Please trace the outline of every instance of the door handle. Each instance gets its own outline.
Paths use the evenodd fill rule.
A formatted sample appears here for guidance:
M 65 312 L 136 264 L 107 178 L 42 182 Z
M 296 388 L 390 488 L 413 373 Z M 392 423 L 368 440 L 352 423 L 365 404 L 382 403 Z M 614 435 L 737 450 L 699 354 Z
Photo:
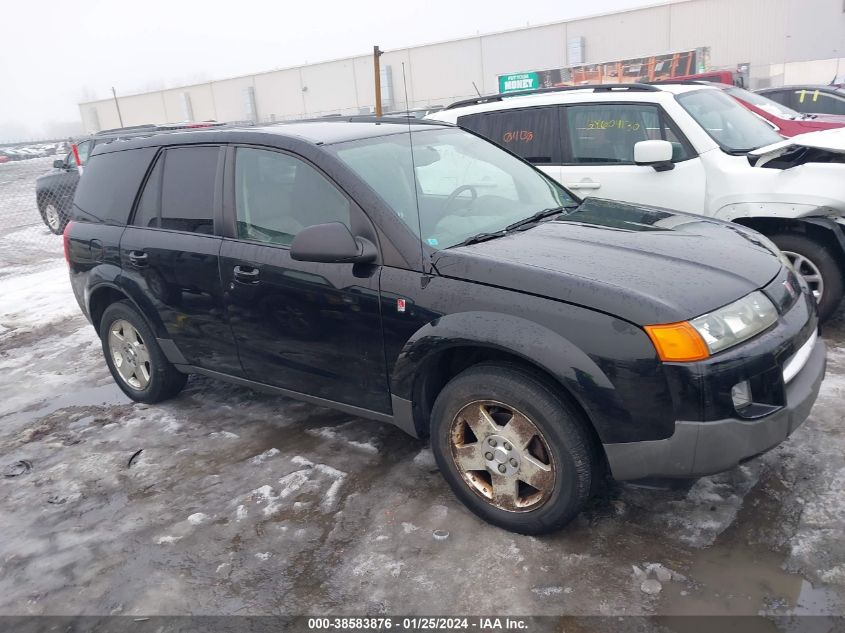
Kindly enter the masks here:
M 572 189 L 579 189 L 583 190 L 592 189 L 599 189 L 601 186 L 601 184 L 596 182 L 575 182 L 573 183 L 564 183 L 565 187 Z
M 142 251 L 130 251 L 128 256 L 131 264 L 137 267 L 146 267 L 148 264 L 148 254 Z
M 259 281 L 259 269 L 251 266 L 244 266 L 236 265 L 233 270 L 233 276 L 236 281 L 247 284 L 257 284 Z

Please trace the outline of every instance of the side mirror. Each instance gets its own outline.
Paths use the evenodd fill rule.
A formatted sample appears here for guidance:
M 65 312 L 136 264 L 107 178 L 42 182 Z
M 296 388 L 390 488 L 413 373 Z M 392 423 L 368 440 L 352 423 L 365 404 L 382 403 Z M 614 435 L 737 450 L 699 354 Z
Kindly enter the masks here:
M 367 239 L 359 237 L 354 237 L 347 226 L 339 222 L 309 226 L 298 233 L 291 244 L 290 252 L 292 260 L 327 263 L 362 263 L 375 261 L 377 257 L 377 247 Z
M 64 169 L 66 166 L 64 159 L 55 159 L 53 162 L 53 168 L 60 169 Z
M 647 140 L 637 142 L 634 146 L 634 162 L 638 165 L 650 165 L 657 171 L 667 171 L 675 168 L 672 162 L 673 147 L 670 142 L 663 140 Z

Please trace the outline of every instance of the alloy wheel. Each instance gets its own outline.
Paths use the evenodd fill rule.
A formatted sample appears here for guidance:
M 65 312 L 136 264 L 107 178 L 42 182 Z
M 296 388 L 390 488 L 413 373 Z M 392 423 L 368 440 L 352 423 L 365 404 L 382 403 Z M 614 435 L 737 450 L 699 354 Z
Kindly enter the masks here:
M 533 511 L 547 501 L 554 490 L 557 476 L 555 464 L 547 441 L 538 427 L 527 416 L 506 404 L 493 401 L 475 401 L 464 406 L 452 419 L 449 436 L 452 458 L 465 483 L 477 494 L 498 509 L 511 512 Z
M 149 353 L 140 334 L 134 326 L 126 320 L 118 319 L 111 324 L 108 337 L 108 347 L 115 367 L 120 377 L 127 385 L 136 390 L 144 390 L 149 383 L 152 367 Z
M 807 283 L 817 302 L 821 301 L 824 291 L 824 280 L 818 267 L 808 258 L 796 252 L 782 251 L 789 260 L 795 270 Z
M 54 203 L 47 203 L 44 208 L 44 216 L 47 224 L 50 229 L 55 232 L 59 231 L 61 227 L 61 216 L 57 208 Z

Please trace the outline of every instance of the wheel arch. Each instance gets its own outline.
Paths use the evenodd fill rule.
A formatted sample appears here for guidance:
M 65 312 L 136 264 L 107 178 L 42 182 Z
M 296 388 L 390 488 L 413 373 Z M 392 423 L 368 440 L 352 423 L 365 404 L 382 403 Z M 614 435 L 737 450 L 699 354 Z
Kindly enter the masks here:
M 767 236 L 771 236 L 781 233 L 792 233 L 810 238 L 830 248 L 831 252 L 836 258 L 845 273 L 845 232 L 833 221 L 824 217 L 809 217 L 797 219 L 791 218 L 759 217 L 740 217 L 732 220 L 733 222 L 757 231 Z
M 108 306 L 120 301 L 127 301 L 135 308 L 150 327 L 158 338 L 169 338 L 163 324 L 159 319 L 150 319 L 148 313 L 140 307 L 130 294 L 113 282 L 104 282 L 98 284 L 89 291 L 87 301 L 88 313 L 92 324 L 99 336 L 102 316 Z
M 483 312 L 468 312 L 445 316 L 422 327 L 408 340 L 398 358 L 391 375 L 391 393 L 411 403 L 408 414 L 413 420 L 404 420 L 403 428 L 412 428 L 419 437 L 428 436 L 431 411 L 437 395 L 452 378 L 467 368 L 482 363 L 494 363 L 515 366 L 532 374 L 556 393 L 565 398 L 582 413 L 597 444 L 601 444 L 602 410 L 620 410 L 622 404 L 609 379 L 585 353 L 564 337 L 538 324 L 519 317 Z

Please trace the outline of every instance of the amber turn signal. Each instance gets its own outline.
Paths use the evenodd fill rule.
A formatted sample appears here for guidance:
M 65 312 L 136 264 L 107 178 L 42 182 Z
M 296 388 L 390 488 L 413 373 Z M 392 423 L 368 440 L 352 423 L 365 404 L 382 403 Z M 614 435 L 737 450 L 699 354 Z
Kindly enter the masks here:
M 689 322 L 679 322 L 670 324 L 645 326 L 645 330 L 653 343 L 661 360 L 668 362 L 688 362 L 702 360 L 709 357 L 709 350 L 704 340 L 695 328 Z

